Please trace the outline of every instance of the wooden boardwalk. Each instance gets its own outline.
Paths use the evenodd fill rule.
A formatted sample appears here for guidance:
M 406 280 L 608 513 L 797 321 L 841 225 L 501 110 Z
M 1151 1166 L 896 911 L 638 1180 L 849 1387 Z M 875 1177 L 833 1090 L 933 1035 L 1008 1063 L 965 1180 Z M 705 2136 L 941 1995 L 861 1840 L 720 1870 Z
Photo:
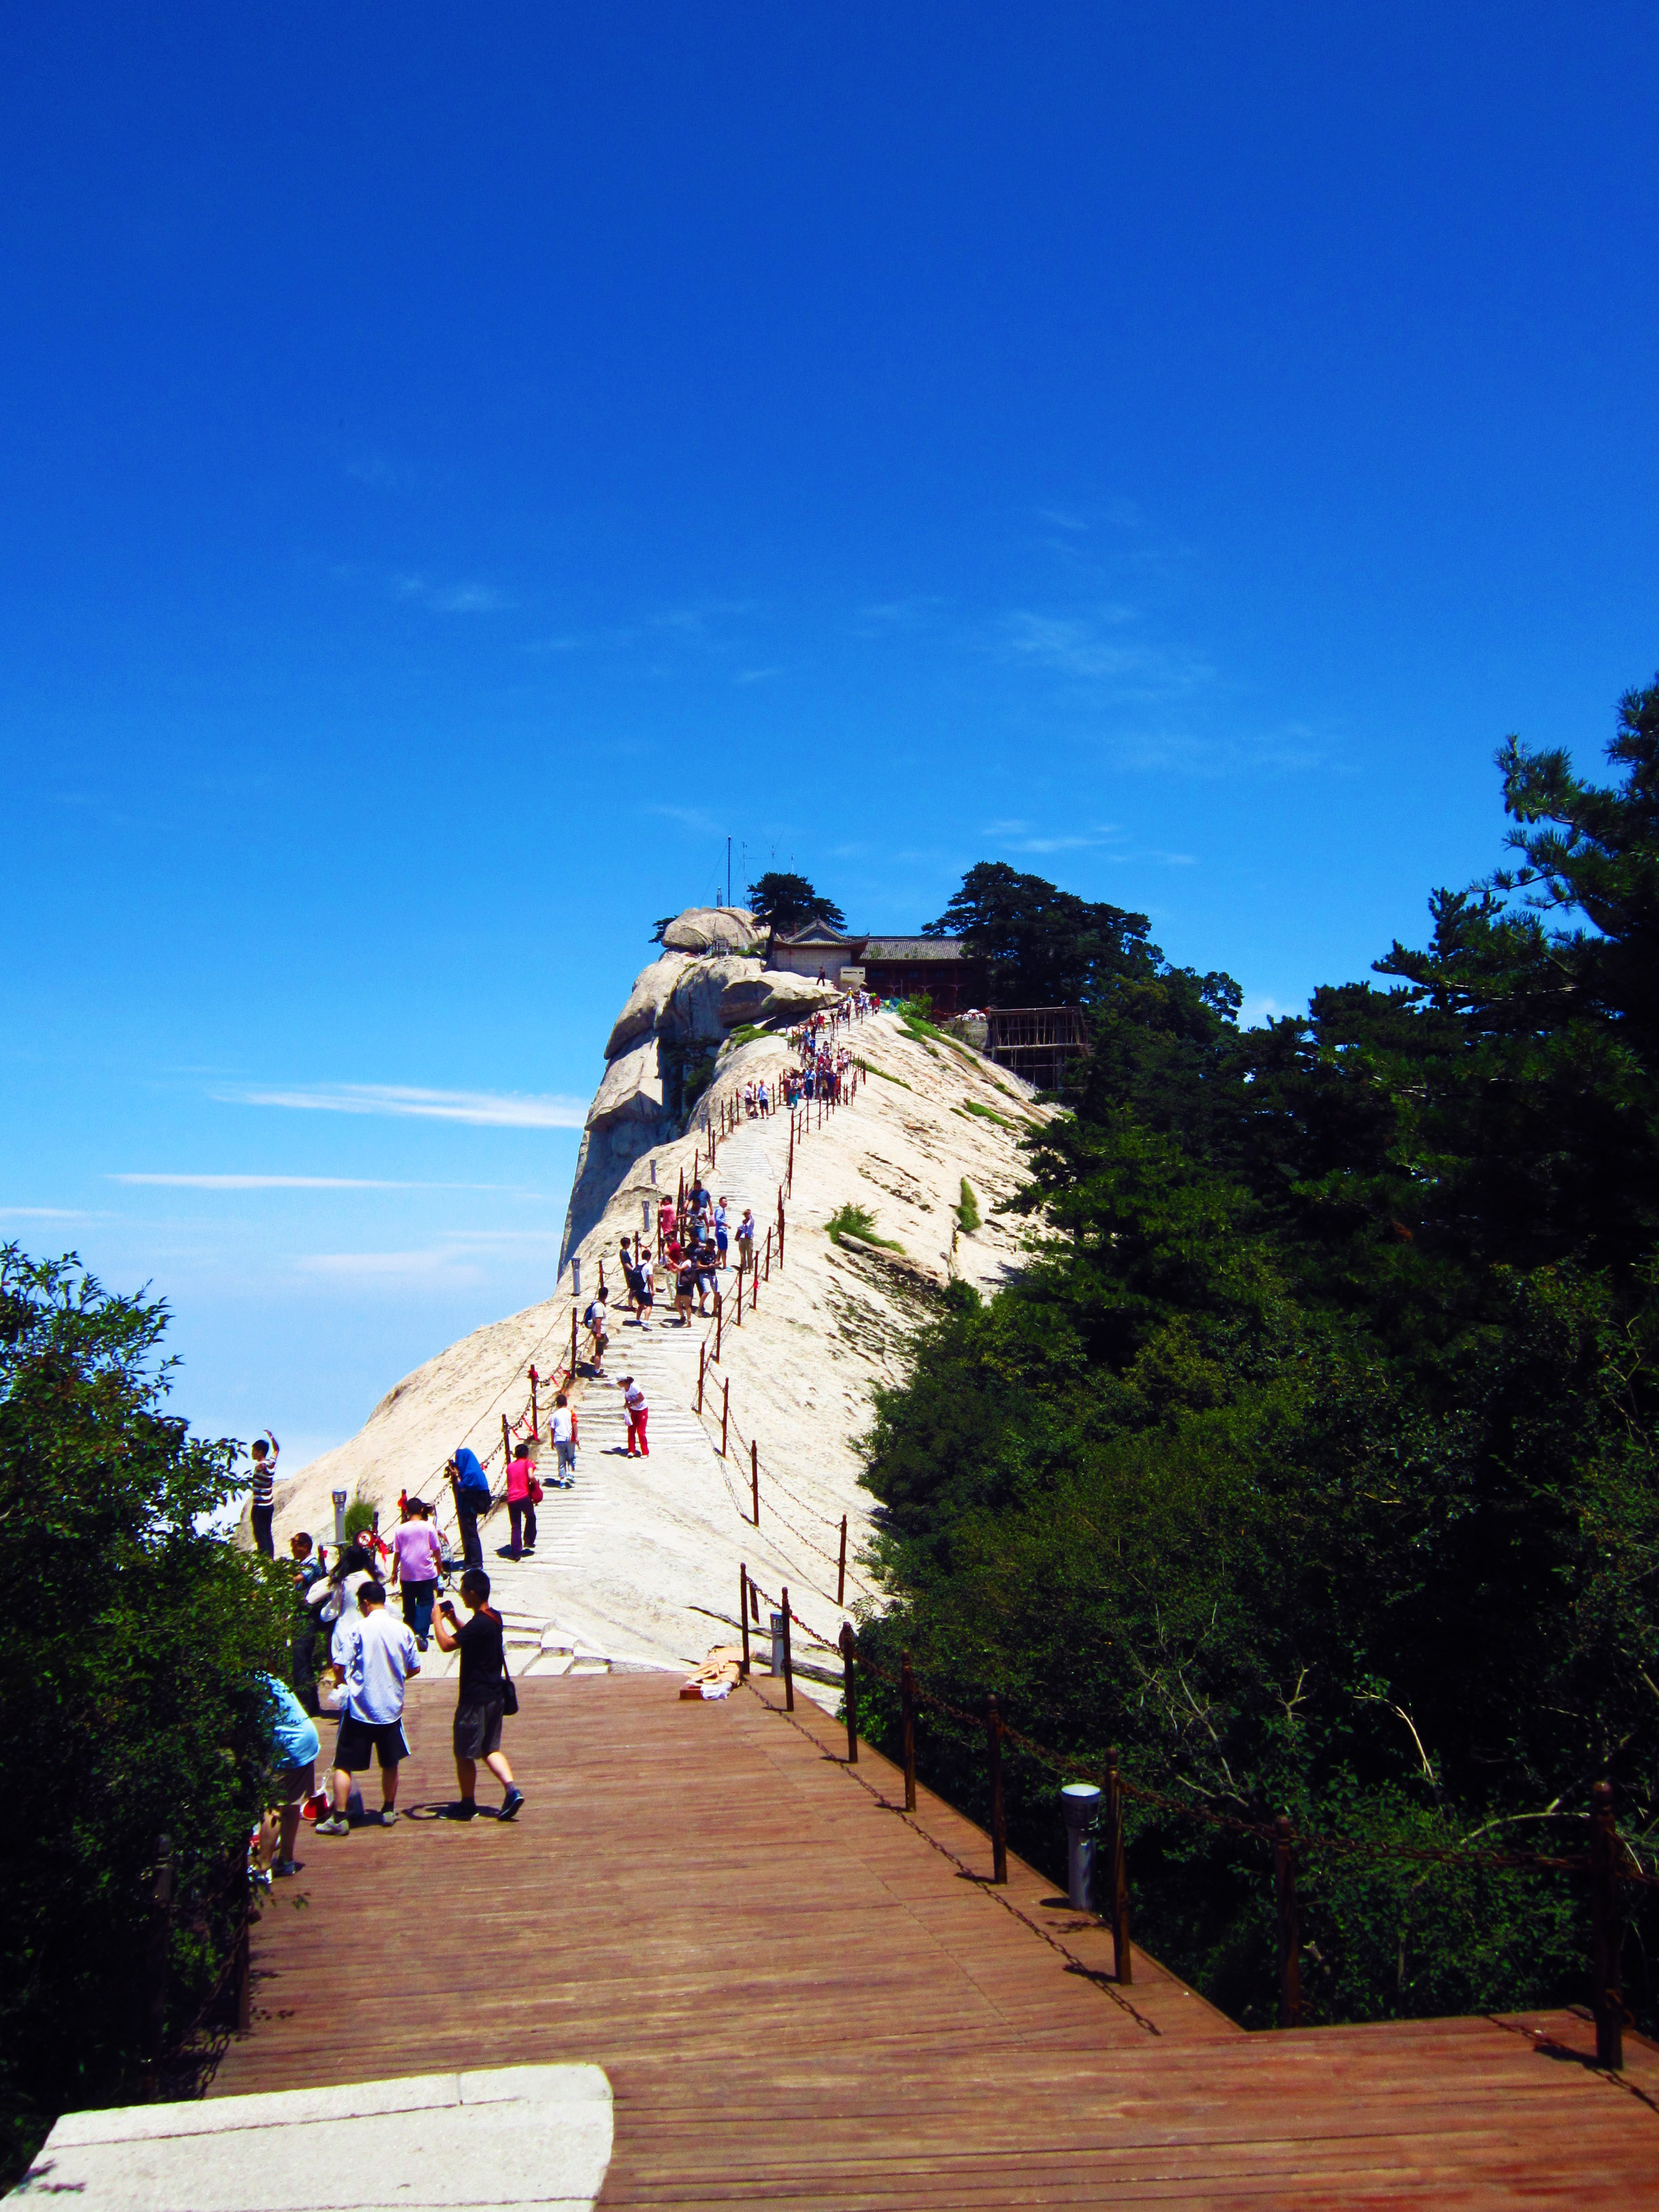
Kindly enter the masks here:
M 1225 2207 L 1627 2205 L 1659 2202 L 1659 2055 L 1633 2044 L 1624 2077 L 1595 2071 L 1592 2031 L 1571 2014 L 1530 2021 L 1466 2021 L 1246 2036 L 1140 1954 L 1130 1990 L 1111 1984 L 1109 1940 L 1015 1859 L 1006 1891 L 990 1888 L 987 1838 L 927 1792 L 908 1822 L 896 1771 L 866 1748 L 855 1774 L 840 1762 L 845 1734 L 809 1705 L 786 1718 L 769 1682 L 717 1705 L 681 1704 L 671 1675 L 526 1681 L 507 1747 L 530 1802 L 516 1824 L 416 1817 L 334 1841 L 306 1838 L 301 1879 L 279 1887 L 255 1936 L 255 2027 L 227 2051 L 216 2095 L 558 2058 L 603 2064 L 617 2094 L 617 2147 L 603 2201 L 614 2205 L 994 2208 L 1138 2202 Z M 447 1687 L 416 1686 L 404 1804 L 412 1811 L 452 1796 Z

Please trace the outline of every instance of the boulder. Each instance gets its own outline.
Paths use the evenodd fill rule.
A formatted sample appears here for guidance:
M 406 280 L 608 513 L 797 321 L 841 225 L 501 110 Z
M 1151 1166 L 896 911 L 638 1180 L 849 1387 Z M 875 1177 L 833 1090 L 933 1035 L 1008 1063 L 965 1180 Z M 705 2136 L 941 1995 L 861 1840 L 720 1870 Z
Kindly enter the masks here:
M 665 953 L 642 970 L 635 981 L 627 1003 L 615 1024 L 604 1051 L 608 1062 L 627 1048 L 656 1028 L 662 1008 L 690 961 L 690 955 L 676 951 Z
M 758 980 L 766 988 L 761 1012 L 742 1018 L 760 1021 L 794 1020 L 822 1006 L 834 1002 L 841 994 L 835 986 L 819 985 L 809 977 L 785 970 L 763 969 Z
M 658 1035 L 670 1043 L 720 1042 L 727 1028 L 747 1017 L 740 1012 L 724 1012 L 729 991 L 732 1008 L 750 1003 L 749 991 L 762 974 L 753 961 L 729 955 L 691 960 L 684 969 L 658 1019 Z
M 665 927 L 661 940 L 665 951 L 690 954 L 761 953 L 763 949 L 763 935 L 757 931 L 752 916 L 746 909 L 732 908 L 696 908 L 685 910 Z
M 656 1037 L 653 1036 L 624 1050 L 609 1064 L 587 1117 L 586 1127 L 592 1130 L 609 1128 L 626 1121 L 659 1123 L 663 1112 L 663 1092 Z

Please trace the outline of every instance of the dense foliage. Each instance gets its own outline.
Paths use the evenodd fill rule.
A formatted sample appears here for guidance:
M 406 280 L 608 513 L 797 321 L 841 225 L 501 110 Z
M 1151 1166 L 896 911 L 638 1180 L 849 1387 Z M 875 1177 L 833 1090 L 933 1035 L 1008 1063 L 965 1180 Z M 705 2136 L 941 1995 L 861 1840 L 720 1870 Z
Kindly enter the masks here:
M 1610 787 L 1577 782 L 1564 757 L 1508 744 L 1499 758 L 1516 863 L 1472 892 L 1436 894 L 1427 949 L 1391 948 L 1379 982 L 1317 991 L 1307 1016 L 1239 1033 L 1226 979 L 1095 969 L 1095 1047 L 1065 1115 L 1030 1146 L 1039 1249 L 1026 1275 L 985 1304 L 964 1288 L 923 1339 L 912 1382 L 880 1397 L 867 1480 L 883 1507 L 877 1551 L 894 1610 L 869 1632 L 878 1656 L 908 1644 L 933 1684 L 970 1711 L 994 1688 L 1024 1731 L 1081 1760 L 1119 1743 L 1129 1777 L 1211 1811 L 1379 1842 L 1581 1854 L 1590 1784 L 1613 1779 L 1622 1829 L 1651 1864 L 1659 1824 L 1659 684 L 1622 702 Z M 1316 2018 L 1357 2018 L 1582 1999 L 1587 1993 L 1584 1882 L 1569 1873 L 1482 1872 L 1316 1850 L 1304 1869 L 1304 1975 Z M 1133 1821 L 1131 1865 L 1142 1938 L 1245 2021 L 1273 2016 L 1272 1921 L 1264 1848 L 1226 1828 L 1142 1807 Z M 1036 1856 L 1056 1863 L 1054 1776 L 1020 1759 L 1011 1775 L 1017 1834 Z M 1654 1893 L 1633 1890 L 1624 1960 L 1629 1996 L 1650 2025 L 1656 2016 Z M 982 1804 L 980 1745 L 925 1717 L 923 1757 L 963 1802 Z
M 1156 982 L 1230 1016 L 1237 1012 L 1241 994 L 1230 976 L 1172 970 L 1149 937 L 1149 918 L 1102 902 L 1087 902 L 1034 875 L 1017 872 L 1005 863 L 981 862 L 970 868 L 942 915 L 923 927 L 924 935 L 961 937 L 967 957 L 982 967 L 988 1006 L 1099 1005 L 1110 1000 L 1127 984 Z
M 258 1669 L 282 1663 L 290 1596 L 279 1574 L 200 1526 L 233 1492 L 234 1446 L 198 1440 L 165 1407 L 167 1364 L 156 1357 L 167 1317 L 161 1305 L 109 1295 L 70 1262 L 33 1262 L 12 1245 L 0 1251 L 0 1576 L 12 1604 L 0 1703 L 14 1800 L 0 1839 L 0 2091 L 6 2130 L 0 2160 L 9 2174 L 60 2111 L 135 2097 L 148 2046 L 153 1921 L 149 1903 L 158 1836 L 173 1839 L 177 1890 L 168 1968 L 167 2034 L 177 2035 L 208 1993 L 246 1899 L 246 1838 L 259 1809 L 267 1750 Z

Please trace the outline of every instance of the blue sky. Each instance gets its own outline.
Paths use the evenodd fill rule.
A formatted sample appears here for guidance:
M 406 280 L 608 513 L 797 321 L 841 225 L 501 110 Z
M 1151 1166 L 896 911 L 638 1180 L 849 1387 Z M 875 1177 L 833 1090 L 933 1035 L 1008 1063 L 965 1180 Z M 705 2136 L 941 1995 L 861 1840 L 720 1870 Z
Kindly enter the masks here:
M 0 1231 L 168 1295 L 191 1418 L 238 1436 L 269 1421 L 299 1453 L 349 1435 L 391 1382 L 469 1327 L 546 1292 L 599 1048 L 660 915 L 714 893 L 728 832 L 754 868 L 793 861 L 867 927 L 919 926 L 976 859 L 1000 856 L 1150 915 L 1171 957 L 1236 974 L 1255 1014 L 1364 969 L 1394 935 L 1420 936 L 1427 890 L 1489 867 L 1502 835 L 1491 755 L 1508 731 L 1597 757 L 1620 690 L 1659 664 L 1655 105 L 1659 21 L 1650 7 L 820 7 L 98 9 L 69 4 L 9 15 L 0 85 L 0 793 L 7 831 Z

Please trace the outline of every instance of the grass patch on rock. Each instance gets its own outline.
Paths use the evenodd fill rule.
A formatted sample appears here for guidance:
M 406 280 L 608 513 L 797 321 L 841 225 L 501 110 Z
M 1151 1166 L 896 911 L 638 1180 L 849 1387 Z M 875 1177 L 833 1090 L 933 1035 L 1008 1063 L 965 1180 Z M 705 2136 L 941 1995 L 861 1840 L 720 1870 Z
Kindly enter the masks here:
M 902 1253 L 904 1249 L 897 1241 L 878 1236 L 875 1230 L 875 1218 L 869 1209 L 849 1201 L 842 1206 L 824 1226 L 831 1242 L 840 1247 L 844 1237 L 850 1237 L 862 1243 Z

